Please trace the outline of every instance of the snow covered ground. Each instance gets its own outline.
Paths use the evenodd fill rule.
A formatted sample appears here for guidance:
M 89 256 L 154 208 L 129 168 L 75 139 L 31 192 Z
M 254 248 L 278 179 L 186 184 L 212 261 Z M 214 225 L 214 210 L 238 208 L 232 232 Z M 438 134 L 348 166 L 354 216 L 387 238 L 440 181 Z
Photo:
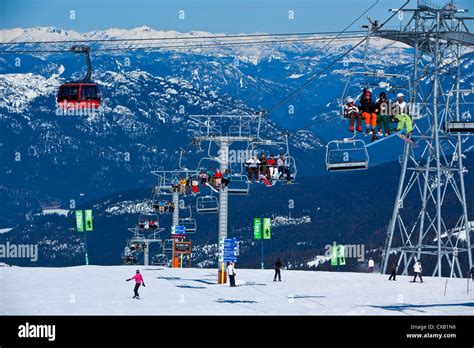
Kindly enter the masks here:
M 471 293 L 467 295 L 467 279 L 450 279 L 444 296 L 446 278 L 425 277 L 425 283 L 410 283 L 408 277 L 398 277 L 396 282 L 387 281 L 388 276 L 373 274 L 300 271 L 282 271 L 283 282 L 272 282 L 273 270 L 263 270 L 236 269 L 239 287 L 233 288 L 216 284 L 216 271 L 212 269 L 171 269 L 159 267 L 131 266 L 82 266 L 65 268 L 38 268 L 0 267 L 0 314 L 17 315 L 54 314 L 103 314 L 118 315 L 122 314 L 177 315 L 254 315 L 350 315 L 474 315 L 474 283 L 471 283 Z M 132 300 L 133 283 L 124 280 L 134 275 L 136 268 L 141 269 L 147 287 L 140 289 L 141 300 Z

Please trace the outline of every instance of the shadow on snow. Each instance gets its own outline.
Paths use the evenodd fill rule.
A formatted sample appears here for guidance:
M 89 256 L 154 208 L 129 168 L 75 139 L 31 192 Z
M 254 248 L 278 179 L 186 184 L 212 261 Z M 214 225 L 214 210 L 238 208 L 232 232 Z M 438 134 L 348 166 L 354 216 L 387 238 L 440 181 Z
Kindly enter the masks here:
M 257 301 L 247 300 L 231 300 L 219 299 L 214 302 L 223 303 L 233 303 L 231 304 L 246 303 L 253 304 L 258 303 Z
M 175 287 L 182 288 L 197 289 L 205 289 L 207 288 L 203 286 L 199 286 L 185 285 L 178 285 Z
M 444 307 L 474 307 L 474 302 L 467 302 L 465 303 L 453 303 L 431 304 L 401 304 L 397 305 L 379 306 L 372 305 L 368 307 L 381 309 L 388 310 L 403 312 L 407 310 L 415 310 L 423 312 L 421 309 L 425 308 Z

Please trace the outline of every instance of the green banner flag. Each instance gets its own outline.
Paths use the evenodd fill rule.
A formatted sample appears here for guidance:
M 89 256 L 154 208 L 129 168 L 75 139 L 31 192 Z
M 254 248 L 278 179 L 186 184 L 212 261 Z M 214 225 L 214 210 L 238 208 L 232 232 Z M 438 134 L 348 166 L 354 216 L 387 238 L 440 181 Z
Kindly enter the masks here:
M 263 221 L 263 227 L 264 239 L 271 239 L 271 234 L 270 225 L 271 219 L 269 218 L 264 218 Z
M 345 257 L 345 246 L 343 245 L 339 245 L 339 254 L 338 256 L 340 260 L 340 265 L 343 266 L 346 264 Z
M 93 230 L 92 215 L 92 210 L 85 210 L 85 227 L 86 231 L 91 231 Z
M 261 231 L 261 224 L 262 226 L 261 218 L 254 218 L 254 239 L 259 240 L 262 238 Z
M 333 245 L 331 249 L 331 266 L 337 266 L 338 264 L 338 246 Z
M 76 228 L 78 232 L 82 232 L 84 231 L 83 220 L 83 214 L 82 210 L 77 210 L 75 211 L 76 217 Z

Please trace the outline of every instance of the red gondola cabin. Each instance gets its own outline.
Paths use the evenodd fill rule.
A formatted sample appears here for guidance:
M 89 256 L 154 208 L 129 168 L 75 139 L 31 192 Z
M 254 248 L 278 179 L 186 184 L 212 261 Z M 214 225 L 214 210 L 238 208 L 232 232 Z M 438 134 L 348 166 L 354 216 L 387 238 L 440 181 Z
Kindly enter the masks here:
M 71 82 L 72 83 L 67 83 L 60 86 L 57 97 L 57 102 L 59 107 L 64 108 L 95 109 L 99 107 L 101 101 L 100 92 L 97 84 L 93 83 Z

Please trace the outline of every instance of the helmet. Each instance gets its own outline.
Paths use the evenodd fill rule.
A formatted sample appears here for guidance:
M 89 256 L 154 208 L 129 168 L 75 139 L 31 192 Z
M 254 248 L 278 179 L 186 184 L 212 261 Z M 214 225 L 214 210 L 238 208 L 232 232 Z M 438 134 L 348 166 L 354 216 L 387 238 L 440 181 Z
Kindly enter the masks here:
M 139 273 L 141 271 L 137 270 L 136 269 L 136 273 Z
M 353 103 L 354 101 L 355 100 L 351 97 L 348 97 L 346 101 L 348 102 L 346 103 Z
M 397 96 L 397 98 L 403 98 L 404 96 L 404 94 L 402 93 L 398 93 Z

